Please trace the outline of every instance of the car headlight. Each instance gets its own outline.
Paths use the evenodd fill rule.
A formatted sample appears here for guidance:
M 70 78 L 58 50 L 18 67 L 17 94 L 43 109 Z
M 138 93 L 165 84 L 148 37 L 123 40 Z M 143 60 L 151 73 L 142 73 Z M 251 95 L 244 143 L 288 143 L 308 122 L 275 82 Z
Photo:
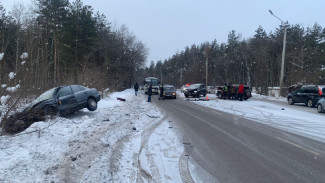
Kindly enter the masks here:
M 194 93 L 197 93 L 197 91 L 194 91 Z
M 176 95 L 176 93 L 173 93 L 173 95 Z

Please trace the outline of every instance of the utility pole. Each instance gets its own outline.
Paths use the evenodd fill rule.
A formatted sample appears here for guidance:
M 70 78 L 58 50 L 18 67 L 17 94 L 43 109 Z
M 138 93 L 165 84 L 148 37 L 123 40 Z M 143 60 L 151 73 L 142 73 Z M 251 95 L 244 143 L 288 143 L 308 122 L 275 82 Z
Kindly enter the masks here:
M 208 63 L 209 49 L 209 44 L 208 42 L 205 48 L 204 53 L 204 54 L 206 61 L 206 87 L 208 84 Z
M 206 56 L 206 87 L 208 84 L 208 56 Z
M 280 20 L 283 25 L 284 25 L 284 29 L 284 33 L 283 44 L 282 57 L 281 64 L 280 79 L 280 96 L 282 96 L 283 90 L 283 85 L 284 71 L 284 67 L 285 55 L 286 41 L 286 37 L 287 25 L 285 25 L 284 24 L 286 23 L 283 21 L 275 15 L 273 13 L 271 10 L 269 10 L 270 14 L 279 20 Z
M 161 83 L 163 83 L 162 70 L 162 66 L 161 69 Z

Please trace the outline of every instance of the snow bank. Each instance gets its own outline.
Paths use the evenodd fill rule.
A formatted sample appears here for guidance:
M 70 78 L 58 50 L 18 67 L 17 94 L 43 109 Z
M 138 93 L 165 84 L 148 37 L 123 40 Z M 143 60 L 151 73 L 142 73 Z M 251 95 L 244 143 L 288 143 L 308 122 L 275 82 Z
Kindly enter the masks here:
M 58 117 L 35 123 L 22 133 L 12 136 L 0 136 L 0 182 L 115 182 L 150 182 L 144 171 L 159 182 L 181 182 L 178 169 L 178 161 L 184 148 L 177 139 L 169 122 L 163 120 L 162 115 L 153 103 L 146 102 L 145 95 L 134 96 L 134 90 L 129 89 L 121 92 L 116 92 L 101 100 L 98 104 L 98 109 L 93 112 L 84 109 L 65 118 Z M 126 102 L 118 101 L 116 97 L 125 98 Z
M 218 99 L 207 101 L 195 101 L 194 103 L 217 110 L 229 113 L 261 123 L 280 129 L 311 138 L 315 140 L 321 141 L 325 141 L 325 124 L 323 119 L 325 114 L 318 114 L 316 108 L 313 113 L 289 106 L 285 103 L 280 103 L 264 102 L 266 100 L 285 101 L 287 100 L 284 98 L 275 98 L 253 94 L 253 98 L 244 101 L 226 100 Z M 265 99 L 265 100 L 255 100 L 255 98 L 261 99 Z

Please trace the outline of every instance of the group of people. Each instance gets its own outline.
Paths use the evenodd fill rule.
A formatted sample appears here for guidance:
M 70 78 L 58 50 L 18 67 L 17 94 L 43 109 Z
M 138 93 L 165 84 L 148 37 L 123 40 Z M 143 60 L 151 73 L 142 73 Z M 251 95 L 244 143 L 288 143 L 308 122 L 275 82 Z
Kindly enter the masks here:
M 152 89 L 152 85 L 149 85 L 147 93 L 148 95 L 148 101 L 146 102 L 151 102 Z M 165 98 L 163 97 L 164 89 L 163 84 L 161 84 L 160 89 L 160 93 L 159 100 L 163 99 L 162 100 Z M 134 87 L 135 93 L 136 97 L 138 92 L 139 87 L 138 83 L 135 83 Z
M 223 87 L 222 94 L 222 98 L 225 99 L 229 99 L 243 101 L 244 91 L 244 85 L 242 84 L 241 83 L 238 87 L 238 91 L 237 88 L 231 85 L 230 83 L 228 86 L 226 82 Z

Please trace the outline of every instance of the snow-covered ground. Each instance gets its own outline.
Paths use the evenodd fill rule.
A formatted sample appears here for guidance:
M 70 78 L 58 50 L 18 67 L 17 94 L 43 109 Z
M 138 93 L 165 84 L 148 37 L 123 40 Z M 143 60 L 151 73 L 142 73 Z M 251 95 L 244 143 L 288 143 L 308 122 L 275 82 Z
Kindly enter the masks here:
M 316 108 L 311 109 L 307 107 L 303 107 L 291 106 L 285 103 L 286 99 L 282 97 L 278 98 L 271 97 L 254 94 L 252 98 L 244 101 L 229 100 L 225 100 L 216 98 L 214 94 L 208 94 L 210 101 L 195 101 L 191 100 L 193 103 L 207 107 L 217 110 L 229 113 L 248 119 L 271 126 L 280 129 L 287 131 L 320 141 L 325 142 L 325 114 L 321 114 L 317 112 Z M 177 92 L 179 96 L 185 99 L 184 95 L 180 92 Z
M 90 112 L 85 109 L 65 118 L 59 117 L 36 123 L 23 132 L 12 136 L 0 136 L 0 182 L 88 182 L 135 182 L 139 183 L 154 182 L 174 183 L 183 182 L 202 182 L 200 178 L 205 172 L 193 172 L 196 168 L 184 153 L 184 144 L 178 139 L 173 127 L 173 122 L 167 120 L 153 103 L 146 102 L 145 95 L 141 94 L 135 97 L 132 88 L 124 91 L 113 93 L 101 100 L 96 111 Z M 254 95 L 252 99 L 243 102 L 237 101 L 216 99 L 214 95 L 208 94 L 210 101 L 194 101 L 188 103 L 201 105 L 232 114 L 318 140 L 325 142 L 325 125 L 324 114 L 318 114 L 316 109 L 312 112 L 303 110 L 298 107 L 290 106 L 283 102 L 274 102 L 270 100 L 285 101 L 285 98 L 278 99 Z M 126 98 L 126 102 L 118 101 L 116 97 Z M 182 93 L 178 92 L 178 98 L 185 100 Z
M 172 122 L 167 121 L 157 109 L 153 103 L 147 103 L 144 95 L 135 96 L 133 90 L 129 89 L 122 92 L 116 92 L 101 100 L 96 111 L 90 112 L 85 109 L 65 118 L 59 117 L 36 123 L 23 132 L 13 136 L 0 136 L 0 182 L 87 182 L 153 182 L 180 182 L 189 178 L 189 170 L 187 161 L 182 154 L 184 150 L 183 144 L 178 139 L 172 127 Z M 118 101 L 116 97 L 126 98 L 126 102 Z

